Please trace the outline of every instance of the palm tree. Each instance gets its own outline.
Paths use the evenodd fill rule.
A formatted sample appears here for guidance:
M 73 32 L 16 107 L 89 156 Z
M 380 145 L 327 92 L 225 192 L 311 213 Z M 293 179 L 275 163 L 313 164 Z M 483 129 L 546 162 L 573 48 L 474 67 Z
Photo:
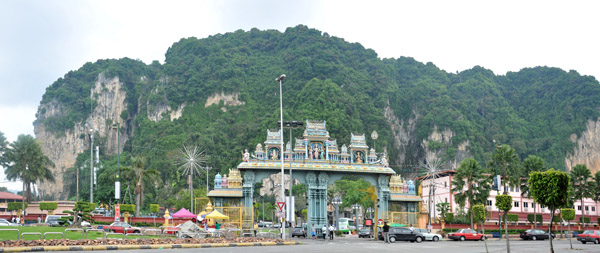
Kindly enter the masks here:
M 144 190 L 144 182 L 149 180 L 152 181 L 157 181 L 159 173 L 156 169 L 146 169 L 146 159 L 140 156 L 136 156 L 131 158 L 131 162 L 132 166 L 122 168 L 123 172 L 132 176 L 136 183 L 135 189 L 136 207 L 136 216 L 139 216 L 140 205 L 141 206 L 143 202 Z
M 492 179 L 474 158 L 467 158 L 461 162 L 460 167 L 456 170 L 456 174 L 452 180 L 452 187 L 451 192 L 456 193 L 455 197 L 458 204 L 464 206 L 466 201 L 468 200 L 469 208 L 471 230 L 473 227 L 473 217 L 472 206 L 478 204 L 484 204 L 488 197 L 491 189 L 491 183 Z
M 594 174 L 593 181 L 593 185 L 592 198 L 596 203 L 600 202 L 600 171 L 598 171 Z M 598 210 L 598 207 L 596 207 L 596 210 Z
M 49 158 L 43 154 L 41 147 L 31 135 L 19 135 L 16 141 L 10 144 L 10 148 L 5 149 L 4 154 L 2 154 L 2 162 L 5 167 L 5 172 L 7 179 L 12 181 L 19 180 L 23 181 L 23 193 L 24 199 L 27 203 L 32 200 L 31 192 L 32 184 L 45 181 L 54 182 L 54 177 L 49 169 L 53 164 Z
M 502 181 L 504 188 L 503 194 L 508 194 L 507 190 L 507 186 L 517 186 L 520 178 L 520 176 L 518 172 L 520 164 L 519 158 L 515 150 L 508 145 L 497 146 L 496 151 L 492 157 L 491 166 L 496 169 L 496 172 L 502 177 Z
M 586 198 L 591 198 L 593 195 L 590 190 L 592 185 L 589 181 L 591 177 L 591 173 L 585 165 L 581 164 L 577 164 L 571 171 L 570 175 L 571 179 L 571 183 L 573 190 L 574 195 L 576 199 L 580 200 L 581 204 L 581 223 L 583 223 L 583 227 L 585 230 L 585 209 L 583 199 Z
M 530 173 L 535 172 L 541 172 L 545 170 L 544 165 L 544 160 L 537 156 L 531 155 L 524 160 L 520 169 L 520 173 L 519 184 L 521 192 L 521 198 L 530 198 L 530 194 L 528 181 Z M 537 229 L 537 222 L 536 217 L 537 219 L 536 205 L 534 201 L 533 205 L 534 213 L 534 229 Z
M 7 150 L 8 144 L 8 143 L 4 135 L 4 133 L 0 132 L 0 167 L 7 167 L 5 166 L 4 155 L 6 148 Z

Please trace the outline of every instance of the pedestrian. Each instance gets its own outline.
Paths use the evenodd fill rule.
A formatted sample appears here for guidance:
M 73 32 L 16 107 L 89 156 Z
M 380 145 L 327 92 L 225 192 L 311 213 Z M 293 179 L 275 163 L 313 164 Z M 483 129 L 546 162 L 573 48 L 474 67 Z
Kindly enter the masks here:
M 38 216 L 37 220 L 39 224 L 40 222 L 41 224 L 41 216 Z
M 316 241 L 316 229 L 313 223 L 312 226 L 311 231 L 311 235 L 314 241 L 315 239 Z
M 254 223 L 254 237 L 258 236 L 257 235 L 258 225 L 257 223 Z
M 334 236 L 334 229 L 333 224 L 330 224 L 329 229 L 329 234 L 330 240 L 333 240 Z
M 16 221 L 14 216 L 12 216 L 11 221 L 12 223 L 16 223 L 14 222 Z
M 383 230 L 384 242 L 388 244 L 390 243 L 389 240 L 389 226 L 386 221 L 385 223 L 384 221 Z
M 327 238 L 327 228 L 325 224 L 324 224 L 322 228 L 322 234 L 325 241 Z
M 21 219 L 19 218 L 21 217 L 17 217 L 16 219 L 16 223 L 19 224 L 20 224 Z
M 412 224 L 410 224 L 409 229 L 412 231 L 414 231 L 414 228 Z

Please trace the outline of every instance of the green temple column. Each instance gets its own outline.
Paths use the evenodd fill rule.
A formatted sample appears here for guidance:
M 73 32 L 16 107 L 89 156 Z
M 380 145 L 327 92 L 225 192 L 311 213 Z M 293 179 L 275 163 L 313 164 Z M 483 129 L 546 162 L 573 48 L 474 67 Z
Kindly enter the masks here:
M 308 219 L 307 223 L 308 229 L 308 233 L 310 233 L 313 223 L 317 231 L 317 234 L 319 234 L 323 225 L 327 225 L 327 188 L 329 181 L 328 173 L 322 172 L 317 175 L 313 172 L 309 172 L 306 177 L 308 212 Z
M 254 187 L 255 173 L 252 171 L 246 171 L 243 176 L 242 194 L 243 196 L 243 204 L 245 208 L 244 212 L 247 214 L 251 214 L 253 210 L 253 195 Z
M 390 176 L 384 175 L 379 175 L 378 179 L 377 180 L 377 194 L 379 202 L 378 203 L 378 207 L 377 211 L 378 213 L 378 217 L 385 220 L 390 218 L 392 217 L 387 217 L 389 208 L 390 192 L 389 186 L 389 182 Z

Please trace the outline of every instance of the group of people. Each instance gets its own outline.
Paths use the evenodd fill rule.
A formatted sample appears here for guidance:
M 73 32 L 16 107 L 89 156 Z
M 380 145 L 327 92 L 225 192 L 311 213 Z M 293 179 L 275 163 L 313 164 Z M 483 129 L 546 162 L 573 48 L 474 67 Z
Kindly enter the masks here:
M 321 229 L 324 241 L 325 240 L 327 239 L 327 234 L 329 234 L 329 240 L 333 240 L 334 236 L 334 232 L 335 228 L 331 223 L 328 228 L 326 225 L 323 225 L 322 229 Z M 313 240 L 317 240 L 317 235 L 315 226 L 312 223 L 311 234 Z

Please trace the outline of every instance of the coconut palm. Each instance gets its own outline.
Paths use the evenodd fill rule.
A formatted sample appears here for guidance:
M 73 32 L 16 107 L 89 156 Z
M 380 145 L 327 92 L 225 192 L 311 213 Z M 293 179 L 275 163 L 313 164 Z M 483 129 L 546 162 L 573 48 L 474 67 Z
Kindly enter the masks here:
M 6 178 L 11 181 L 20 180 L 23 182 L 23 189 L 25 201 L 28 202 L 32 200 L 31 191 L 33 184 L 45 181 L 49 181 L 54 182 L 54 177 L 49 169 L 53 164 L 48 157 L 44 155 L 39 144 L 36 141 L 31 135 L 19 135 L 16 141 L 10 144 L 10 147 L 5 149 L 2 155 L 2 162 L 6 169 L 5 170 Z
M 137 156 L 131 158 L 131 166 L 122 168 L 122 170 L 128 177 L 132 177 L 135 181 L 136 186 L 135 187 L 136 211 L 136 216 L 139 216 L 139 212 L 140 208 L 143 203 L 144 189 L 145 185 L 145 181 L 149 181 L 154 182 L 158 180 L 159 172 L 155 169 L 146 169 L 146 159 L 143 157 Z
M 452 180 L 452 187 L 451 192 L 455 194 L 456 202 L 461 206 L 465 206 L 465 202 L 468 201 L 471 226 L 471 230 L 473 227 L 473 220 L 474 222 L 472 207 L 478 204 L 484 204 L 488 197 L 491 189 L 491 178 L 475 159 L 471 158 L 468 158 L 462 161 Z
M 593 187 L 591 181 L 590 183 L 591 173 L 585 165 L 581 164 L 577 164 L 570 172 L 571 182 L 572 187 L 575 198 L 581 201 L 581 223 L 583 223 L 583 227 L 585 230 L 585 209 L 583 199 L 586 198 L 591 198 L 593 195 L 591 190 Z
M 524 160 L 520 169 L 520 173 L 519 184 L 521 192 L 521 197 L 526 198 L 530 198 L 531 200 L 528 181 L 530 173 L 535 172 L 541 172 L 545 170 L 544 165 L 544 160 L 537 156 L 531 155 Z M 534 215 L 534 229 L 537 229 L 537 223 L 536 218 L 537 210 L 536 205 L 537 204 L 533 203 Z
M 497 147 L 495 152 L 492 157 L 492 161 L 490 163 L 491 167 L 493 167 L 498 175 L 501 175 L 504 188 L 504 194 L 508 194 L 507 189 L 509 188 L 506 186 L 517 186 L 519 181 L 520 176 L 518 172 L 520 165 L 519 158 L 515 150 L 508 145 L 505 144 Z

